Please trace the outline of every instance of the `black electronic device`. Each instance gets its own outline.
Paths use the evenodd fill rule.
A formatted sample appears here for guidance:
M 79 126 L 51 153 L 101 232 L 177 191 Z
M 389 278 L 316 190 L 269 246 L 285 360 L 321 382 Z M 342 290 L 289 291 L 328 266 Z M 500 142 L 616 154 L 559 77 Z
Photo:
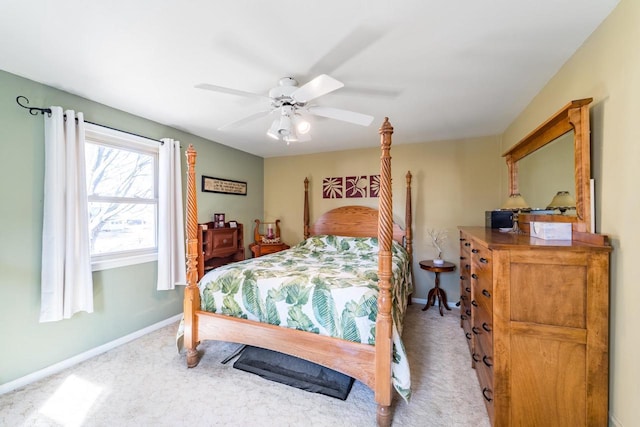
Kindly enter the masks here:
M 495 210 L 491 211 L 485 211 L 485 226 L 488 228 L 509 228 L 513 227 L 513 223 L 514 215 L 513 211 L 507 210 Z

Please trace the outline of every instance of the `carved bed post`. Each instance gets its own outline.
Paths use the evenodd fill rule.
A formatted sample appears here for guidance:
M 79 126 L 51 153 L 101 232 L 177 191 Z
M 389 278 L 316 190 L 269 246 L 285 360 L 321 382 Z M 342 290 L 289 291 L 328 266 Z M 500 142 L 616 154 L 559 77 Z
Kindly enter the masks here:
M 187 364 L 190 368 L 196 366 L 199 361 L 198 353 L 196 348 L 198 343 L 196 335 L 195 312 L 200 309 L 200 299 L 199 290 L 197 285 L 198 275 L 197 267 L 198 249 L 198 227 L 195 173 L 196 152 L 191 144 L 186 151 L 187 163 L 187 181 L 186 214 L 187 272 L 186 270 L 187 282 L 187 286 L 184 293 L 184 344 L 187 350 Z
M 391 301 L 391 284 L 392 268 L 391 243 L 393 235 L 393 228 L 391 180 L 391 161 L 390 150 L 393 128 L 386 117 L 379 131 L 381 138 L 380 187 L 378 228 L 379 250 L 378 274 L 379 278 L 378 313 L 376 323 L 376 353 L 375 398 L 378 405 L 377 414 L 377 421 L 379 426 L 389 426 L 391 422 L 391 402 L 392 398 L 391 383 L 392 332 Z
M 310 219 L 309 210 L 309 200 L 308 191 L 309 181 L 307 177 L 305 177 L 304 184 L 304 239 L 307 239 L 309 236 L 309 223 Z
M 411 187 L 412 175 L 409 170 L 406 175 L 406 195 L 405 218 L 405 247 L 409 256 L 409 263 L 410 273 L 413 281 L 413 260 L 412 237 L 412 218 Z M 411 304 L 411 293 L 408 298 L 408 303 Z

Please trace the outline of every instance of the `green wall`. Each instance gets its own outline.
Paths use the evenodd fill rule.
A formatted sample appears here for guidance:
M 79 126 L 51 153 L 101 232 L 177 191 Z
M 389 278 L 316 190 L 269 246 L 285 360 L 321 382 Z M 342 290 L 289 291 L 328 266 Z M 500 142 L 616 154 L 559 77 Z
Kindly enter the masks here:
M 156 262 L 94 272 L 94 314 L 79 313 L 69 320 L 39 324 L 44 151 L 43 117 L 31 115 L 15 103 L 18 95 L 27 96 L 32 106 L 44 107 L 54 105 L 83 112 L 86 120 L 156 139 L 167 137 L 181 141 L 184 150 L 192 143 L 198 152 L 196 181 L 199 187 L 201 174 L 248 182 L 248 196 L 240 196 L 198 192 L 199 222 L 209 221 L 213 212 L 225 212 L 228 218 L 246 224 L 245 243 L 250 235 L 253 219 L 263 217 L 263 159 L 88 100 L 5 72 L 0 70 L 0 245 L 0 348 L 0 385 L 9 382 L 164 320 L 182 312 L 182 286 L 173 291 L 155 291 Z

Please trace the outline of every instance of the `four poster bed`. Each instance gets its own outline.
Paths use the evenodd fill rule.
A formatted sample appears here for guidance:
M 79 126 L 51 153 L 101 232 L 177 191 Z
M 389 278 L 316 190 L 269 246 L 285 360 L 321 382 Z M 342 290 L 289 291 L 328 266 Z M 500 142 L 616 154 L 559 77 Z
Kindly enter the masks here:
M 195 170 L 196 151 L 190 146 L 186 153 L 188 161 L 187 198 L 187 287 L 184 294 L 184 318 L 182 329 L 188 367 L 195 367 L 199 361 L 197 346 L 202 340 L 219 340 L 256 346 L 292 355 L 336 370 L 361 381 L 374 391 L 377 405 L 377 421 L 379 425 L 391 425 L 392 386 L 406 399 L 410 396 L 408 363 L 400 337 L 405 309 L 412 290 L 411 277 L 412 238 L 411 233 L 411 174 L 407 173 L 405 231 L 392 222 L 392 209 L 390 153 L 392 126 L 386 118 L 380 129 L 381 150 L 379 210 L 360 206 L 350 206 L 334 209 L 322 215 L 313 225 L 309 225 L 308 181 L 305 179 L 304 241 L 288 250 L 220 267 L 202 276 L 197 260 L 202 253 L 198 235 Z M 313 270 L 313 263 L 328 256 L 331 264 L 320 264 L 319 270 Z

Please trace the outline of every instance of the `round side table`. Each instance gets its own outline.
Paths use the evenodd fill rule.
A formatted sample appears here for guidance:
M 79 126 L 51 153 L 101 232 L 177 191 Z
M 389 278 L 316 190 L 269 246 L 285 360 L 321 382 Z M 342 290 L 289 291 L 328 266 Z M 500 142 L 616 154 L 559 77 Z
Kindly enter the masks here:
M 455 264 L 446 261 L 441 265 L 434 264 L 432 260 L 425 260 L 419 262 L 421 269 L 435 273 L 435 286 L 429 292 L 427 298 L 427 302 L 422 311 L 428 310 L 429 306 L 434 306 L 437 298 L 439 303 L 439 310 L 442 317 L 443 315 L 443 307 L 448 310 L 452 310 L 448 307 L 446 295 L 444 290 L 440 288 L 439 274 L 445 272 L 451 272 L 455 270 Z

